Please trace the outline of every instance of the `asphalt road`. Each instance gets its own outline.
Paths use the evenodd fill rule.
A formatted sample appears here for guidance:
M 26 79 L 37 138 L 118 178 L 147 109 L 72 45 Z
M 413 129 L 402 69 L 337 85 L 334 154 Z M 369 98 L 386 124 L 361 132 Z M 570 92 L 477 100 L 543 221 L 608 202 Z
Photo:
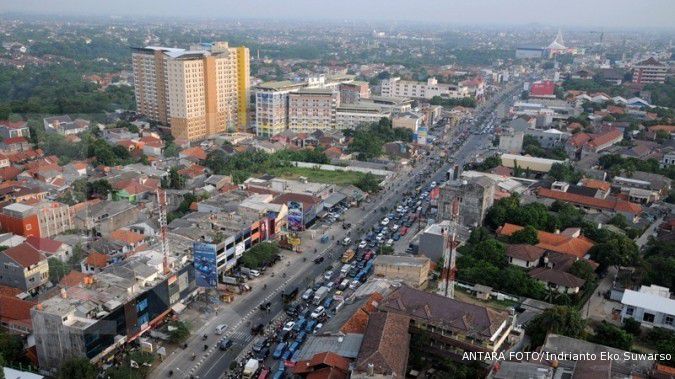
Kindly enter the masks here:
M 401 171 L 390 183 L 388 188 L 366 205 L 365 210 L 358 208 L 351 209 L 345 215 L 346 221 L 352 223 L 351 230 L 344 230 L 336 223 L 326 230 L 318 230 L 317 235 L 325 234 L 332 235 L 336 238 L 328 244 L 322 245 L 317 240 L 303 241 L 304 254 L 287 254 L 283 260 L 270 269 L 261 277 L 249 282 L 253 288 L 251 292 L 238 296 L 234 302 L 226 305 L 209 321 L 204 325 L 187 341 L 188 349 L 178 349 L 150 374 L 152 378 L 168 377 L 171 370 L 176 377 L 220 378 L 228 371 L 230 364 L 253 339 L 250 333 L 250 325 L 266 324 L 284 312 L 280 294 L 283 290 L 299 287 L 301 291 L 336 262 L 344 247 L 337 245 L 349 232 L 354 238 L 358 229 L 366 230 L 382 217 L 381 206 L 390 208 L 402 199 L 403 192 L 412 191 L 416 187 L 414 177 L 410 171 Z M 444 181 L 446 173 L 454 163 L 462 165 L 470 161 L 475 153 L 491 143 L 493 134 L 477 135 L 469 134 L 463 144 L 440 166 L 430 158 L 426 158 L 415 167 L 413 172 L 421 172 L 435 164 L 435 171 L 427 177 L 425 183 Z M 478 123 L 501 103 L 510 100 L 510 96 L 500 96 L 483 105 L 475 117 Z M 436 152 L 448 145 L 451 140 L 456 137 L 456 131 L 452 131 L 441 138 L 436 148 Z M 229 337 L 233 342 L 233 346 L 225 352 L 220 351 L 216 345 L 222 337 Z M 228 325 L 227 331 L 222 335 L 215 335 L 214 330 L 219 323 Z M 269 312 L 260 311 L 257 306 L 268 301 L 272 304 Z M 313 259 L 320 255 L 328 257 L 320 264 L 314 264 Z M 319 249 L 317 253 L 310 253 L 315 248 Z M 203 334 L 207 335 L 207 340 L 201 339 Z M 197 358 L 191 360 L 193 352 Z M 309 258 L 303 262 L 302 256 Z M 276 273 L 272 278 L 270 271 Z M 266 283 L 267 289 L 262 289 Z

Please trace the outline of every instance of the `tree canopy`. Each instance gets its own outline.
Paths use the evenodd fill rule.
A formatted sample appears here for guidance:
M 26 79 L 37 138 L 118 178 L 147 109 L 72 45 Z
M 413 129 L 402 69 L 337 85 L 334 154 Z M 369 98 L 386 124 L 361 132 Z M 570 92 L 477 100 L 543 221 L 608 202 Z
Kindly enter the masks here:
M 577 338 L 581 336 L 585 327 L 585 322 L 577 309 L 567 306 L 556 306 L 546 310 L 541 314 L 532 319 L 528 324 L 526 328 L 526 332 L 531 338 L 533 347 L 541 346 L 543 343 L 547 334 L 552 333 L 558 334 L 574 338 Z

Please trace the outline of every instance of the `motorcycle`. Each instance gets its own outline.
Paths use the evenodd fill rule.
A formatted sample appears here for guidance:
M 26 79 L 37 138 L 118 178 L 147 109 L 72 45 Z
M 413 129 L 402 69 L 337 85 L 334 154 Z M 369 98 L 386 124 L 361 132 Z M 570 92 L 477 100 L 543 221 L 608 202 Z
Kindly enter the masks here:
M 206 343 L 203 347 L 203 349 L 205 352 L 208 348 L 208 346 Z
M 196 355 L 194 352 L 191 357 L 191 360 L 194 361 L 196 357 Z
M 203 340 L 206 340 L 208 337 L 205 333 L 202 337 Z

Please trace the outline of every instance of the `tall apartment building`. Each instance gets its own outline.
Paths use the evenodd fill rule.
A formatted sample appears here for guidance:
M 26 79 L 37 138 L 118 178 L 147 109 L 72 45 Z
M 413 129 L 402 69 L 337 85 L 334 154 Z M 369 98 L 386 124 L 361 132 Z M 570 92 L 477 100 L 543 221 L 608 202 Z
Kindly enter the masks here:
M 278 134 L 282 132 L 287 128 L 288 122 L 288 94 L 305 87 L 306 83 L 299 83 L 288 81 L 277 81 L 259 84 L 255 90 L 255 106 L 256 128 L 256 135 L 264 137 L 270 137 Z
M 342 88 L 342 85 L 354 82 L 354 76 L 350 75 L 334 76 L 326 76 L 322 75 L 313 77 L 301 82 L 281 81 L 268 82 L 257 85 L 254 90 L 255 96 L 255 112 L 256 132 L 257 136 L 270 137 L 278 134 L 290 127 L 290 113 L 289 94 L 305 89 L 320 89 L 332 91 L 337 93 Z M 360 92 L 367 93 L 360 84 L 353 87 L 343 87 L 351 89 L 358 87 Z M 336 107 L 340 103 L 338 97 L 338 102 L 334 103 Z
M 317 129 L 322 130 L 331 129 L 335 128 L 336 116 L 336 109 L 340 102 L 339 93 L 331 89 L 325 88 L 305 88 L 289 94 L 289 130 L 296 132 L 311 132 Z
M 633 66 L 633 82 L 639 84 L 664 83 L 669 69 L 668 65 L 665 64 L 658 61 L 652 57 Z
M 250 72 L 249 50 L 244 47 L 229 47 L 228 42 L 215 42 L 191 46 L 189 50 L 160 47 L 133 48 L 132 57 L 138 112 L 160 122 L 170 124 L 173 137 L 186 139 L 191 141 L 201 139 L 230 130 L 245 130 L 247 125 L 247 112 Z
M 402 80 L 398 77 L 395 77 L 385 80 L 381 84 L 381 95 L 387 97 L 400 97 L 421 98 L 430 99 L 436 96 L 447 98 L 461 98 L 470 96 L 468 87 L 451 84 L 447 84 L 439 83 L 434 77 L 430 78 L 425 82 Z

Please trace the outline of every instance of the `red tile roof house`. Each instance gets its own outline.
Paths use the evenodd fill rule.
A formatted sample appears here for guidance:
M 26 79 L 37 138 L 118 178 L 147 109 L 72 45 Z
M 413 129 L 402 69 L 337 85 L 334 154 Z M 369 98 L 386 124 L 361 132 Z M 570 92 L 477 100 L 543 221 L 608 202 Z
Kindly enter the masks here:
M 553 233 L 542 231 L 538 231 L 539 244 L 534 245 L 544 250 L 548 250 L 581 258 L 586 256 L 595 243 L 581 234 L 579 228 L 569 228 L 560 233 Z M 506 223 L 496 230 L 499 236 L 510 236 L 523 228 L 522 226 Z
M 0 297 L 0 324 L 10 332 L 25 335 L 31 334 L 33 329 L 30 312 L 31 308 L 37 304 L 32 301 L 28 301 L 20 299 L 14 296 L 10 296 L 2 294 Z
M 589 210 L 599 212 L 621 213 L 628 220 L 636 221 L 643 212 L 643 207 L 639 204 L 634 203 L 614 197 L 599 198 L 581 195 L 576 193 L 564 192 L 541 187 L 536 191 L 539 197 L 567 202 L 572 204 L 585 210 Z
M 4 138 L 23 137 L 30 138 L 30 132 L 26 121 L 18 121 L 14 122 L 6 120 L 0 120 L 0 135 Z
M 44 238 L 32 236 L 27 238 L 25 242 L 27 243 L 44 254 L 49 258 L 53 257 L 65 262 L 69 259 L 72 251 L 72 248 L 68 245 L 62 242 L 52 239 L 48 238 Z
M 528 273 L 529 276 L 541 282 L 548 287 L 555 290 L 560 293 L 575 294 L 579 292 L 581 288 L 585 283 L 585 280 L 579 278 L 569 273 L 553 269 L 542 267 L 532 269 Z
M 314 355 L 311 359 L 297 362 L 292 370 L 293 374 L 297 375 L 304 378 L 313 379 L 325 378 L 330 379 L 349 379 L 349 372 L 350 360 L 340 356 L 332 352 L 323 352 Z
M 574 156 L 581 152 L 581 157 L 582 157 L 591 153 L 597 153 L 623 140 L 623 132 L 617 128 L 610 128 L 603 132 L 595 134 L 583 133 L 577 133 L 567 140 L 565 148 L 567 155 Z
M 0 284 L 20 289 L 25 292 L 29 292 L 35 294 L 48 284 L 49 280 L 49 271 L 47 257 L 29 244 L 23 243 L 0 252 Z
M 405 378 L 409 350 L 410 338 L 408 331 L 410 319 L 407 315 L 391 312 L 377 312 L 370 316 L 357 359 L 353 377 L 365 377 L 371 372 L 378 375 L 395 378 Z
M 0 141 L 0 150 L 7 152 L 14 152 L 30 150 L 31 146 L 30 142 L 24 137 L 10 137 L 12 138 L 7 138 Z

